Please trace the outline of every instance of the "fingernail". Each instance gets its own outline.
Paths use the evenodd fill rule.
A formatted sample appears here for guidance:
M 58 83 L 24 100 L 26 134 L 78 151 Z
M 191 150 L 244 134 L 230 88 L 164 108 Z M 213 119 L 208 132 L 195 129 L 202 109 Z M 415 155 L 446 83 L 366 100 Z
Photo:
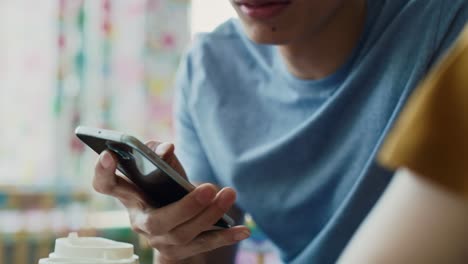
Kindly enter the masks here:
M 101 166 L 106 169 L 110 167 L 113 161 L 111 155 L 107 152 L 105 152 L 101 155 L 100 160 Z
M 246 230 L 245 230 L 243 231 L 242 231 L 238 233 L 234 234 L 234 240 L 239 241 L 243 240 L 249 237 L 250 236 L 250 232 Z
M 196 198 L 199 203 L 203 205 L 206 205 L 210 203 L 213 199 L 215 195 L 215 191 L 211 188 L 206 187 L 199 190 L 200 191 L 196 194 Z
M 160 155 L 164 155 L 168 150 L 171 146 L 171 143 L 164 142 L 164 143 L 159 144 L 156 149 L 156 151 L 155 149 L 156 154 Z

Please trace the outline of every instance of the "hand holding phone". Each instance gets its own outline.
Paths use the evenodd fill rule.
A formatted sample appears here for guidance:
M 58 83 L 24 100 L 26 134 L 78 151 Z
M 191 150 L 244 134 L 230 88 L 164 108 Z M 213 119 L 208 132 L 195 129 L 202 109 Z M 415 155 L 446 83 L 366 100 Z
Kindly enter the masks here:
M 178 201 L 169 201 L 173 198 L 160 202 L 148 202 L 151 197 L 148 188 L 144 193 L 142 188 L 133 180 L 126 179 L 115 174 L 116 169 L 128 172 L 135 170 L 140 170 L 142 176 L 148 175 L 152 176 L 159 175 L 168 176 L 160 173 L 156 174 L 145 169 L 149 167 L 145 160 L 147 156 L 142 154 L 149 150 L 154 155 L 175 171 L 183 178 L 184 174 L 182 167 L 173 153 L 174 147 L 170 144 L 149 143 L 144 149 L 138 144 L 127 144 L 119 145 L 114 143 L 128 142 L 128 136 L 115 132 L 89 128 L 77 130 L 77 135 L 101 155 L 95 169 L 94 186 L 97 191 L 116 197 L 128 208 L 133 229 L 147 237 L 150 245 L 158 250 L 163 257 L 171 259 L 182 259 L 223 246 L 233 244 L 248 237 L 250 233 L 244 225 L 225 229 L 213 230 L 213 224 L 221 220 L 226 221 L 225 214 L 233 204 L 235 200 L 235 192 L 230 188 L 223 188 L 219 192 L 213 184 L 203 184 L 197 187 L 192 186 L 188 189 L 182 188 L 187 191 Z M 139 149 L 137 156 L 123 146 Z M 135 158 L 132 164 L 128 164 L 128 159 Z M 168 185 L 157 185 L 172 188 L 172 183 Z M 159 164 L 158 169 L 168 169 Z M 155 147 L 158 156 L 151 147 Z M 165 174 L 171 170 L 163 170 Z M 157 195 L 161 195 L 168 192 L 162 192 Z M 129 153 L 134 155 L 127 157 Z M 141 153 L 143 157 L 137 157 Z M 152 158 L 150 162 L 156 162 Z M 153 182 L 161 183 L 157 180 Z

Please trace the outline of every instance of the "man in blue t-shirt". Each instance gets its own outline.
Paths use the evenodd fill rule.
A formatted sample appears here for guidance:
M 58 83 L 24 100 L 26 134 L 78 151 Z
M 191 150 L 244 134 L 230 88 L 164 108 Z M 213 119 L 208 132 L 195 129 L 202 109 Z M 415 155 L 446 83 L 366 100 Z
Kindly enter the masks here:
M 242 225 L 222 230 L 211 230 L 211 225 L 227 212 L 240 223 L 243 213 L 249 213 L 280 251 L 283 260 L 288 263 L 333 263 L 388 184 L 392 174 L 374 164 L 374 157 L 382 141 L 412 90 L 431 67 L 457 37 L 468 17 L 467 0 L 458 0 L 230 0 L 241 21 L 230 20 L 211 33 L 198 37 L 181 65 L 176 84 L 175 118 L 177 142 L 176 156 L 172 144 L 152 142 L 148 144 L 161 156 L 181 173 L 185 170 L 190 180 L 201 185 L 181 200 L 166 207 L 150 210 L 135 187 L 114 174 L 116 166 L 114 158 L 107 152 L 102 154 L 96 168 L 94 183 L 96 190 L 117 197 L 128 207 L 134 230 L 146 236 L 149 242 L 159 253 L 161 263 L 231 263 L 235 252 L 235 244 L 249 236 L 249 230 Z

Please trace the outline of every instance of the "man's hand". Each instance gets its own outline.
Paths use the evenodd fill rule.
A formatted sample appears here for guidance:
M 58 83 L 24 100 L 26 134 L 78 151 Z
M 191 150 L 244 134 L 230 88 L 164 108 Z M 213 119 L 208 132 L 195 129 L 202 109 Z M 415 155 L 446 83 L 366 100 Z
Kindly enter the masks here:
M 180 200 L 164 207 L 155 209 L 150 207 L 143 193 L 132 183 L 126 178 L 116 174 L 117 163 L 112 153 L 105 151 L 100 156 L 95 168 L 95 174 L 93 182 L 93 186 L 98 192 L 115 197 L 120 200 L 128 210 L 133 231 L 145 236 L 151 246 L 159 251 L 160 258 L 169 262 L 176 262 L 225 246 L 234 244 L 250 236 L 250 232 L 244 225 L 222 230 L 213 230 L 213 226 L 233 205 L 236 199 L 236 192 L 230 188 L 217 189 L 214 185 L 207 183 L 199 186 Z M 174 153 L 174 145 L 167 143 L 150 142 L 146 144 L 164 160 L 182 175 L 186 176 L 183 168 Z

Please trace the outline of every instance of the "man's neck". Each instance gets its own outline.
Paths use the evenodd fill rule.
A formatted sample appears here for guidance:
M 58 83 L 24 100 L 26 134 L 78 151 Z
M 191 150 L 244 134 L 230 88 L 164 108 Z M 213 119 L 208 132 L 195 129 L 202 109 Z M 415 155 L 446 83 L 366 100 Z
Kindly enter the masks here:
M 289 71 L 295 76 L 301 79 L 321 79 L 335 72 L 339 67 L 343 65 L 351 54 L 358 42 L 364 28 L 366 15 L 366 0 L 353 1 L 345 0 L 345 2 L 328 20 L 319 32 L 312 32 L 310 36 L 304 39 L 300 39 L 286 45 L 279 46 L 280 53 Z

